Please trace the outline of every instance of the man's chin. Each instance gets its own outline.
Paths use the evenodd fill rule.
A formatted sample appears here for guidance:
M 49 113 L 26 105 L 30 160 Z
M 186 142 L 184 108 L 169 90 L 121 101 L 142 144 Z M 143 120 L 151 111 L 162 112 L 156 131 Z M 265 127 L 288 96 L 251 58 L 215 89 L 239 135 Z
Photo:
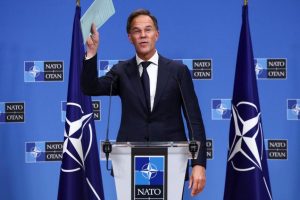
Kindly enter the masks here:
M 136 52 L 140 55 L 146 55 L 150 53 L 150 51 L 142 50 L 144 51 L 138 51 Z
M 149 48 L 147 47 L 142 47 L 144 48 L 140 48 L 139 47 L 138 52 L 142 54 L 146 54 L 149 53 Z

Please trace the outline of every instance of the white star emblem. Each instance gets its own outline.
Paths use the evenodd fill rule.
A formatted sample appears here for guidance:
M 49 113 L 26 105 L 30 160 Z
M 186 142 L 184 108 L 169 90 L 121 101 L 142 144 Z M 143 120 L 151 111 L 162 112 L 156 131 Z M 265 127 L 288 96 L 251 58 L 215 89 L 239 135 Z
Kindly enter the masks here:
M 146 164 L 142 167 L 142 171 L 141 171 L 143 176 L 149 180 L 153 178 L 157 175 L 157 171 L 158 171 L 156 166 L 152 163 L 148 163 Z
M 300 106 L 297 104 L 295 104 L 292 109 L 293 112 L 297 115 L 299 115 L 300 111 Z
M 69 126 L 69 130 L 68 133 L 65 129 L 64 135 L 66 138 L 64 142 L 63 150 L 63 154 L 67 154 L 76 162 L 83 168 L 84 168 L 84 163 L 85 157 L 82 148 L 82 143 L 81 141 L 84 127 L 88 124 L 92 116 L 92 113 L 88 113 L 90 114 L 82 115 L 81 118 L 75 121 L 71 122 L 66 118 L 66 122 Z M 68 149 L 69 142 L 72 145 L 79 156 L 79 158 L 72 154 Z M 67 106 L 76 106 L 80 108 L 82 114 L 84 114 L 82 110 L 80 105 L 75 103 L 69 103 L 68 101 Z M 71 172 L 76 171 L 81 169 L 79 168 L 75 168 L 77 169 L 62 169 L 62 171 L 67 172 Z M 74 134 L 80 131 L 79 137 L 78 138 L 78 134 Z M 92 138 L 90 138 L 90 143 L 91 145 Z M 89 148 L 88 150 L 85 155 L 87 155 L 89 151 Z M 91 132 L 91 128 L 89 123 L 90 132 Z
M 41 155 L 41 151 L 36 145 L 31 151 L 32 156 L 35 158 L 39 157 L 40 153 Z
M 221 103 L 221 104 L 218 105 L 216 111 L 217 109 L 217 113 L 218 112 L 222 115 L 227 112 L 228 109 L 224 106 L 225 105 Z
M 39 77 L 39 75 L 41 71 L 42 70 L 38 69 L 40 68 L 34 65 L 30 70 L 29 73 L 32 77 L 36 78 L 38 75 Z
M 65 169 L 62 164 L 61 170 L 66 173 L 70 173 L 78 171 L 82 169 L 85 170 L 85 161 L 90 151 L 92 145 L 93 137 L 93 132 L 91 124 L 91 121 L 93 113 L 84 114 L 83 109 L 82 111 L 81 105 L 72 102 L 68 102 L 66 106 L 74 106 L 81 110 L 74 114 L 77 116 L 78 114 L 80 118 L 74 121 L 70 121 L 67 117 L 66 120 L 66 125 L 68 125 L 68 131 L 64 132 L 65 139 L 63 147 L 63 157 L 68 156 L 73 159 L 75 163 L 78 163 L 78 167 L 74 166 L 71 168 Z M 95 196 L 99 200 L 100 200 L 99 194 L 98 194 L 88 176 L 86 175 L 85 179 L 88 185 Z M 83 134 L 89 134 L 90 135 L 84 135 L 84 139 L 88 139 L 88 143 L 87 147 L 83 153 L 82 140 Z M 89 133 L 87 131 L 83 132 L 87 124 L 89 128 Z M 72 151 L 67 148 L 72 146 Z
M 236 106 L 232 106 L 234 124 L 235 134 L 230 151 L 230 155 L 228 159 L 228 163 L 231 159 L 231 161 L 233 168 L 239 171 L 247 171 L 251 170 L 255 168 L 253 165 L 248 168 L 239 168 L 235 166 L 233 160 L 235 156 L 240 152 L 243 156 L 257 167 L 262 170 L 261 161 L 260 155 L 258 147 L 256 141 L 257 136 L 262 137 L 260 118 L 261 113 L 258 113 L 258 110 L 255 104 L 248 102 L 239 102 Z M 240 116 L 238 108 L 240 105 L 253 107 L 257 111 L 257 115 L 252 118 L 245 120 Z M 255 127 L 257 127 L 253 135 L 246 134 Z M 246 152 L 244 148 L 243 150 L 242 144 L 246 145 L 250 151 L 248 154 Z M 241 124 L 241 130 L 239 125 L 239 124 Z M 263 150 L 263 148 L 260 149 Z

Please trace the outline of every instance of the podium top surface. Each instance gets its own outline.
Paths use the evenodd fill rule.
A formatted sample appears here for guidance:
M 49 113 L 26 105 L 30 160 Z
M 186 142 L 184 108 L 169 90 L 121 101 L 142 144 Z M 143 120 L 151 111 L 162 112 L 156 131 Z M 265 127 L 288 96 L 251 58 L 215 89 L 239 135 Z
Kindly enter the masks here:
M 109 142 L 112 146 L 112 150 L 111 154 L 113 155 L 117 155 L 117 154 L 121 155 L 126 154 L 131 154 L 131 150 L 134 148 L 167 148 L 169 154 L 188 154 L 190 160 L 192 158 L 192 154 L 189 150 L 189 142 L 187 141 L 182 141 L 170 142 L 172 141 L 166 142 L 158 142 L 154 141 L 156 142 Z M 102 141 L 101 144 L 101 153 L 100 157 L 104 158 L 105 153 L 103 151 L 103 146 L 105 142 L 106 141 Z M 199 147 L 195 153 L 195 158 L 196 156 L 197 158 L 200 147 L 200 142 L 196 141 Z
M 168 142 L 158 142 L 154 141 L 156 142 L 111 142 L 112 146 L 125 147 L 187 147 L 189 146 L 189 142 L 188 141 L 184 141 Z M 200 147 L 200 142 L 198 141 L 196 141 L 198 144 Z

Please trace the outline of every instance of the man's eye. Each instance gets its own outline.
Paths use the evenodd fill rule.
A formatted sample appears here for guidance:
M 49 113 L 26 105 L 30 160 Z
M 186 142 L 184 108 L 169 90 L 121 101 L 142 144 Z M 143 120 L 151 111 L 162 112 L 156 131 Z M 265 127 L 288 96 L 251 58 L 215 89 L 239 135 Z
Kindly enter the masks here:
M 133 30 L 132 32 L 135 34 L 138 34 L 142 31 L 138 30 Z

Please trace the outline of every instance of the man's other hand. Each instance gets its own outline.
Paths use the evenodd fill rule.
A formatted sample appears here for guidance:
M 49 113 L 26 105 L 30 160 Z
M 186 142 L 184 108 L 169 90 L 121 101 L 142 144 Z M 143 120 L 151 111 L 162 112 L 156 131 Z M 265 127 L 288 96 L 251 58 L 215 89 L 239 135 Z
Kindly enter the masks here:
M 204 188 L 206 183 L 206 171 L 204 167 L 199 165 L 195 165 L 192 170 L 192 173 L 190 177 L 189 184 L 189 188 L 191 188 L 192 189 L 191 194 L 191 196 L 194 196 L 198 194 L 203 191 Z

